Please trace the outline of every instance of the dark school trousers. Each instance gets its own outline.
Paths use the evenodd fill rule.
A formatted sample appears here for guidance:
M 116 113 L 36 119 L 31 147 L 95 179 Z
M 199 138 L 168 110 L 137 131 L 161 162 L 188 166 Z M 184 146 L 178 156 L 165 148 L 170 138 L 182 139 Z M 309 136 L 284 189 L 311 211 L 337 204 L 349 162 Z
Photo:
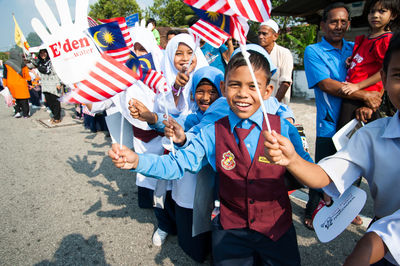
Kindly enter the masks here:
M 316 139 L 315 162 L 317 163 L 322 159 L 336 153 L 336 149 L 333 143 L 332 138 L 324 137 L 317 137 Z M 309 199 L 306 205 L 305 214 L 305 218 L 307 218 L 311 219 L 312 215 L 314 211 L 318 205 L 321 198 L 322 198 L 322 194 L 321 190 L 317 190 L 315 189 L 309 188 Z
M 175 203 L 173 199 L 172 198 L 171 191 L 167 191 L 165 198 L 164 207 L 164 209 L 158 208 L 159 207 L 154 207 L 154 212 L 158 222 L 158 228 L 168 233 L 169 234 L 176 235 L 177 233 L 176 223 L 175 212 Z
M 47 92 L 43 92 L 47 105 L 50 109 L 53 115 L 53 119 L 56 120 L 60 120 L 61 118 L 61 105 L 58 99 L 59 99 L 59 97 L 53 94 Z
M 249 228 L 224 230 L 219 221 L 219 215 L 212 222 L 213 229 L 212 234 L 212 253 L 215 266 L 241 266 L 264 265 L 278 266 L 279 265 L 300 265 L 301 263 L 294 225 L 278 240 L 274 241 L 262 234 Z
M 16 99 L 16 103 L 14 107 L 15 113 L 22 113 L 20 114 L 24 117 L 28 117 L 29 115 L 29 99 Z
M 211 231 L 200 234 L 193 237 L 192 236 L 193 213 L 193 209 L 184 208 L 180 206 L 175 203 L 175 214 L 177 230 L 178 239 L 178 243 L 184 252 L 194 260 L 199 263 L 203 263 L 211 250 Z

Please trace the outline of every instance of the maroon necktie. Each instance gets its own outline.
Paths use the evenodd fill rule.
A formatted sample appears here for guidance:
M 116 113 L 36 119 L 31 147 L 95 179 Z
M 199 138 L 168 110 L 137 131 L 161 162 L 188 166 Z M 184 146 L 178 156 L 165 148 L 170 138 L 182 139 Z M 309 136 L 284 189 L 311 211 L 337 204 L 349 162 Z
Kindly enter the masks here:
M 246 137 L 250 134 L 251 130 L 255 127 L 255 123 L 253 123 L 251 127 L 248 129 L 241 128 L 235 127 L 235 131 L 238 137 L 239 141 L 239 149 L 243 157 L 243 162 L 248 166 L 252 165 L 251 164 L 251 158 L 244 141 Z

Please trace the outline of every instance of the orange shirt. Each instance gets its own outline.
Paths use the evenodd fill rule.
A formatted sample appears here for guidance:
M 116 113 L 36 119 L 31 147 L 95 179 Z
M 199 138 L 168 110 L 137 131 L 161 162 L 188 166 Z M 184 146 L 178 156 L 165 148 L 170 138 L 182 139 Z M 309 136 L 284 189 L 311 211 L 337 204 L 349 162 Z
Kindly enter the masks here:
M 22 68 L 22 76 L 17 73 L 14 69 L 7 65 L 4 66 L 7 68 L 7 78 L 3 78 L 3 85 L 7 87 L 12 95 L 15 99 L 29 99 L 30 95 L 27 81 L 31 80 L 28 69 L 26 66 Z

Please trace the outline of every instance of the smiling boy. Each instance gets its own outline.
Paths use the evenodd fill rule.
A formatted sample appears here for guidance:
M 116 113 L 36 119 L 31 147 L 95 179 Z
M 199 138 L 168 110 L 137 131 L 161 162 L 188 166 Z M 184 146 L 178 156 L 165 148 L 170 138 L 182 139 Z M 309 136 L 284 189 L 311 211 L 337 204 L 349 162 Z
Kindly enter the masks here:
M 197 136 L 191 140 L 186 148 L 177 151 L 176 155 L 158 156 L 147 154 L 137 154 L 125 147 L 114 145 L 109 155 L 117 167 L 136 171 L 156 178 L 171 179 L 181 178 L 185 171 L 198 172 L 204 166 L 208 164 L 218 173 L 219 179 L 218 193 L 221 204 L 220 214 L 213 221 L 212 244 L 214 265 L 252 265 L 257 257 L 264 264 L 281 264 L 300 265 L 300 260 L 295 229 L 293 225 L 291 208 L 284 180 L 285 168 L 268 163 L 264 155 L 263 139 L 259 136 L 266 127 L 256 89 L 245 61 L 241 53 L 237 53 L 229 62 L 221 89 L 230 107 L 229 113 L 215 123 L 205 126 Z M 272 94 L 273 86 L 269 84 L 271 74 L 267 55 L 250 50 L 250 61 L 264 101 Z M 285 120 L 273 115 L 268 115 L 272 128 L 290 139 L 298 152 L 305 159 L 311 161 L 309 154 L 304 151 L 300 137 L 295 127 Z

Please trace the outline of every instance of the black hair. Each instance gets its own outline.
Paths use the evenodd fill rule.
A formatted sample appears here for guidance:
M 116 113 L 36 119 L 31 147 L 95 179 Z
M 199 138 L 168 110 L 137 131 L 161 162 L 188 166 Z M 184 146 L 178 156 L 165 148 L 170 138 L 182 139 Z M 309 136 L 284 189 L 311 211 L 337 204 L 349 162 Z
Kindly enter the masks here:
M 181 32 L 177 30 L 171 30 L 173 29 L 169 30 L 166 34 L 166 38 L 167 37 L 170 35 L 179 35 Z
M 152 23 L 155 28 L 156 26 L 156 20 L 152 18 L 149 18 L 146 23 L 146 27 L 149 23 Z
M 202 78 L 198 84 L 195 91 L 197 91 L 197 88 L 201 85 L 207 84 L 212 86 L 214 90 L 215 89 L 218 93 L 218 90 L 214 84 L 215 83 L 211 82 L 208 78 Z
M 394 29 L 398 29 L 400 25 L 400 4 L 399 0 L 373 0 L 369 1 L 367 6 L 366 9 L 368 13 L 369 13 L 371 9 L 375 6 L 375 4 L 379 3 L 382 7 L 391 11 L 391 14 L 394 19 L 390 21 L 388 25 L 384 28 L 385 31 L 389 31 Z
M 342 2 L 335 2 L 330 4 L 324 9 L 323 14 L 321 19 L 324 23 L 325 22 L 327 21 L 329 12 L 334 9 L 339 8 L 345 8 L 348 14 L 348 18 L 350 21 L 350 11 L 346 5 Z
M 267 77 L 267 84 L 269 84 L 272 75 L 270 69 L 270 65 L 268 60 L 262 54 L 255 51 L 249 50 L 250 55 L 249 59 L 254 71 L 256 71 L 260 69 L 264 71 Z M 247 66 L 247 64 L 241 52 L 239 52 L 236 54 L 230 59 L 225 71 L 225 78 L 224 76 L 225 82 L 229 72 L 238 68 L 242 66 Z
M 383 64 L 383 68 L 382 68 L 385 73 L 387 73 L 388 69 L 392 56 L 393 53 L 398 52 L 400 51 L 400 32 L 398 32 L 394 34 L 391 39 L 387 50 L 384 57 Z

